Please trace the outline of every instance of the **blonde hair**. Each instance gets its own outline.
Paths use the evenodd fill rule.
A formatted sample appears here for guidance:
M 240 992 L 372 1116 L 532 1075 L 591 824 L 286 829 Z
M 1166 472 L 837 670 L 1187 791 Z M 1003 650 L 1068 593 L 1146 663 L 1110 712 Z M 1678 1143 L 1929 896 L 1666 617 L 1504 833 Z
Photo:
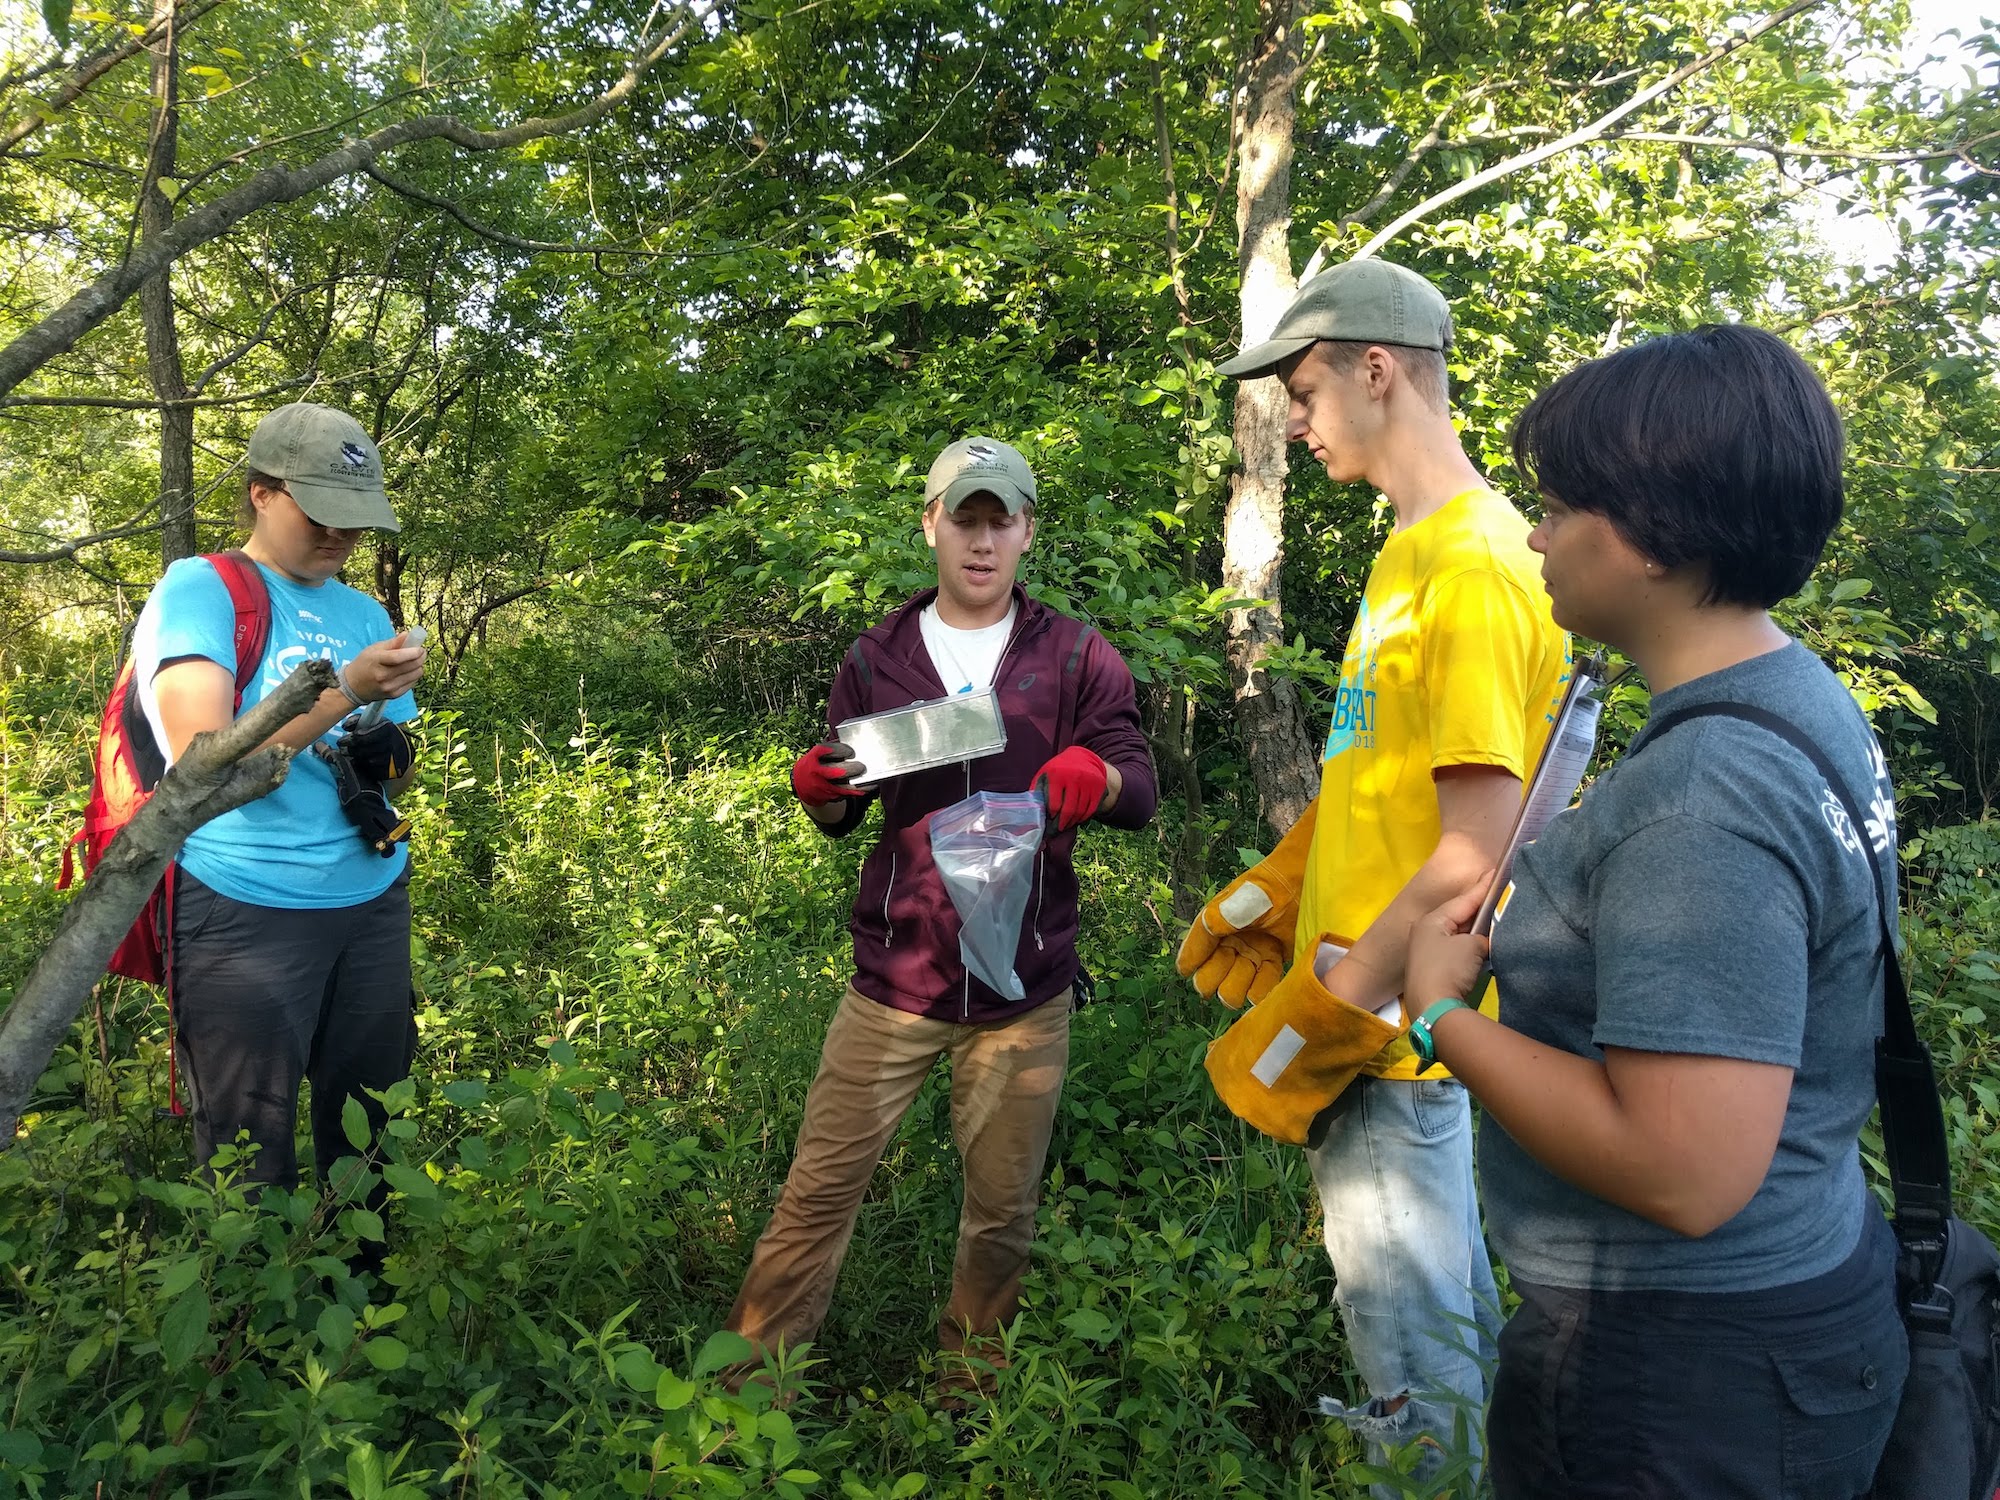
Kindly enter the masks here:
M 1343 340 L 1321 340 L 1313 347 L 1335 374 L 1347 375 L 1357 366 L 1369 348 L 1381 347 L 1394 358 L 1412 388 L 1433 412 L 1443 415 L 1449 412 L 1449 378 L 1445 358 L 1441 351 L 1410 346 Z

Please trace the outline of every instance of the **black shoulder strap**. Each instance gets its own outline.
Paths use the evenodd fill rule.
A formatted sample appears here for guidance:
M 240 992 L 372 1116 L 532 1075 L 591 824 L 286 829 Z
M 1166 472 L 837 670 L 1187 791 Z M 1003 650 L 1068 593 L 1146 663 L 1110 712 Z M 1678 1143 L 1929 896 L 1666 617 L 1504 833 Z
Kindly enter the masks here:
M 1738 702 L 1709 702 L 1674 710 L 1647 724 L 1628 757 L 1685 721 L 1705 717 L 1727 717 L 1749 722 L 1785 739 L 1809 759 L 1844 806 L 1874 875 L 1881 958 L 1884 969 L 1884 1033 L 1876 1047 L 1876 1081 L 1899 1240 L 1932 1267 L 1942 1254 L 1944 1230 L 1952 1214 L 1948 1136 L 1929 1051 L 1918 1036 L 1890 919 L 1881 864 L 1866 830 L 1865 811 L 1869 805 L 1856 796 L 1825 752 L 1797 724 L 1765 708 Z

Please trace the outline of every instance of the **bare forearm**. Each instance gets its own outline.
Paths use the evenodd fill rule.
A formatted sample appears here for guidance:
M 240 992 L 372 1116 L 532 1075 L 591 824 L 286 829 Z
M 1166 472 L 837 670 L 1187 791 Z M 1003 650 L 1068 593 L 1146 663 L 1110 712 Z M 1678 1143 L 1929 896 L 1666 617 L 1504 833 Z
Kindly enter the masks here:
M 1117 766 L 1109 761 L 1105 761 L 1106 779 L 1106 790 L 1093 816 L 1101 816 L 1114 808 L 1118 801 L 1123 785 L 1123 777 Z
M 1452 1011 L 1435 1023 L 1432 1034 L 1439 1059 L 1479 1102 L 1486 1114 L 1545 1168 L 1577 1188 L 1681 1234 L 1699 1238 L 1733 1216 L 1761 1180 L 1771 1154 L 1762 1153 L 1763 1167 L 1751 1173 L 1738 1172 L 1727 1151 L 1690 1148 L 1687 1138 L 1663 1119 L 1622 1099 L 1609 1067 L 1542 1043 L 1469 1009 Z
M 1373 1010 L 1402 993 L 1411 931 L 1416 921 L 1459 892 L 1493 865 L 1492 856 L 1482 843 L 1465 835 L 1445 834 L 1433 854 L 1359 938 L 1327 977 L 1328 990 L 1353 1004 Z M 1413 1007 L 1421 1009 L 1425 997 L 1409 997 Z

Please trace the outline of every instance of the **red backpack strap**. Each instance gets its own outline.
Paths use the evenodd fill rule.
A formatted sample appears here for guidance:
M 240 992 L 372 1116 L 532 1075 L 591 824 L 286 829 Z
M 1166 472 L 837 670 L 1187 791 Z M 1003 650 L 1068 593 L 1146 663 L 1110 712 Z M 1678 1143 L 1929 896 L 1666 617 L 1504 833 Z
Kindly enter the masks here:
M 260 667 L 270 636 L 271 610 L 268 590 L 258 565 L 238 548 L 222 553 L 204 555 L 228 589 L 235 610 L 234 643 L 237 661 L 235 677 L 235 710 L 240 712 L 244 694 Z

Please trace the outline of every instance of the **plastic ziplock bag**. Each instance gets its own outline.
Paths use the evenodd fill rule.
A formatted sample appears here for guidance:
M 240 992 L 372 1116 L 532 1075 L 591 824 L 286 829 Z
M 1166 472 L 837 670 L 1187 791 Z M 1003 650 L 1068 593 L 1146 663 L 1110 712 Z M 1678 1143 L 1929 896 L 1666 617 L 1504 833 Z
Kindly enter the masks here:
M 969 971 L 997 993 L 1010 1000 L 1025 1000 L 1025 989 L 1012 965 L 1033 883 L 1034 858 L 1041 845 L 1047 818 L 1046 800 L 1040 792 L 1005 793 L 981 791 L 936 813 L 931 819 L 930 838 L 934 860 L 961 922 L 960 956 Z

